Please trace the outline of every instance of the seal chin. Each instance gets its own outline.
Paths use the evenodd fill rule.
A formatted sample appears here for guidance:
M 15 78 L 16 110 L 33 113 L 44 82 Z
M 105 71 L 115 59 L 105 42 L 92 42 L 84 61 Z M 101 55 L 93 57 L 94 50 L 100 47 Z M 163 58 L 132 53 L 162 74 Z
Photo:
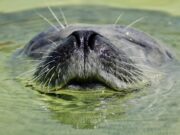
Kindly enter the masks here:
M 114 90 L 122 90 L 131 88 L 135 88 L 133 85 L 143 81 L 143 73 L 127 55 L 121 50 L 111 43 L 108 39 L 97 33 L 93 31 L 76 31 L 71 33 L 68 37 L 64 39 L 62 43 L 56 43 L 56 47 L 50 50 L 48 54 L 44 56 L 43 61 L 39 64 L 35 73 L 34 74 L 34 80 L 40 84 L 49 87 L 57 89 L 61 89 L 65 87 L 78 88 L 84 89 L 87 88 L 94 89 L 99 88 L 103 88 L 100 86 L 108 87 Z

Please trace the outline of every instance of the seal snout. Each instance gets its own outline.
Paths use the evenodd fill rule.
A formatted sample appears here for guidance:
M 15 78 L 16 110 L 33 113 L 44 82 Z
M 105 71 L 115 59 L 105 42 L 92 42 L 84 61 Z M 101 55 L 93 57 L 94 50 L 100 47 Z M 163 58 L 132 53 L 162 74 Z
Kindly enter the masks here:
M 40 63 L 34 75 L 36 81 L 48 87 L 55 87 L 62 88 L 69 85 L 77 86 L 84 89 L 84 86 L 88 86 L 92 87 L 101 85 L 110 87 L 110 88 L 118 90 L 126 87 L 131 84 L 133 84 L 141 80 L 141 71 L 135 66 L 133 62 L 122 50 L 118 49 L 115 45 L 111 43 L 109 39 L 93 31 L 83 30 L 73 32 L 60 43 L 54 48 L 50 50 L 50 52 L 44 57 L 43 62 Z

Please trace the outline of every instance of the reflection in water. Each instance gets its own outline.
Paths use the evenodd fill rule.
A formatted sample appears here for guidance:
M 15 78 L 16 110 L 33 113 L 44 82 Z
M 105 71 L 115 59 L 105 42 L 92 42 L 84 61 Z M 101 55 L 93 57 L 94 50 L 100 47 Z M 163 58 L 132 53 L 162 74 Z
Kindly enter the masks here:
M 65 91 L 58 92 L 61 94 L 55 95 L 58 97 L 43 95 L 41 99 L 46 102 L 48 103 L 48 109 L 50 109 L 53 113 L 53 117 L 54 119 L 58 119 L 61 123 L 73 125 L 73 127 L 78 128 L 94 128 L 100 124 L 101 123 L 106 122 L 107 119 L 120 119 L 125 112 L 124 113 L 123 104 L 124 100 L 128 98 L 128 96 L 126 97 L 120 93 L 116 92 L 107 91 L 101 90 L 95 92 L 93 91 L 90 92 L 86 91 L 85 92 L 79 91 L 63 90 Z
M 49 134 L 114 134 L 130 134 L 135 135 L 144 134 L 148 135 L 157 134 L 157 135 L 174 134 L 178 135 L 180 122 L 179 120 L 180 106 L 179 89 L 180 85 L 179 78 L 179 64 L 175 62 L 171 63 L 164 68 L 165 73 L 164 77 L 155 85 L 140 91 L 125 95 L 110 91 L 92 91 L 88 92 L 72 91 L 70 90 L 61 92 L 57 97 L 52 95 L 50 96 L 41 94 L 33 90 L 29 87 L 24 87 L 24 82 L 17 82 L 17 80 L 12 80 L 13 77 L 22 73 L 28 69 L 28 65 L 20 66 L 18 62 L 15 60 L 16 66 L 12 66 L 12 61 L 8 62 L 14 50 L 20 46 L 26 43 L 35 35 L 50 26 L 46 22 L 36 15 L 37 12 L 45 16 L 54 23 L 57 24 L 47 9 L 41 8 L 43 9 L 39 9 L 7 14 L 0 14 L 1 21 L 0 23 L 0 27 L 2 34 L 0 36 L 1 65 L 0 70 L 1 73 L 0 80 L 1 91 L 0 96 L 0 105 L 1 109 L 0 122 L 0 126 L 4 130 L 0 129 L 2 134 Z M 116 18 L 122 13 L 124 13 L 119 22 L 121 24 L 127 25 L 139 18 L 144 17 L 146 18 L 134 26 L 147 32 L 179 50 L 179 45 L 180 40 L 179 36 L 180 18 L 170 16 L 164 13 L 149 11 L 128 10 L 103 7 L 79 6 L 72 7 L 62 7 L 69 23 L 79 23 L 106 24 L 115 22 Z M 53 9 L 58 16 L 59 13 L 59 7 L 54 7 Z

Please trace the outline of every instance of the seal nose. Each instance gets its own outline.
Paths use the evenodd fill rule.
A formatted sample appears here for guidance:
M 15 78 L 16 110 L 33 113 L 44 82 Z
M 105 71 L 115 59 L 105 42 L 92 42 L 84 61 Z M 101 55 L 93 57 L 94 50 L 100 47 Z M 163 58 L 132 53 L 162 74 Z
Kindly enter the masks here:
M 79 31 L 75 31 L 70 35 L 73 35 L 76 39 L 77 45 L 79 48 L 83 48 L 84 49 L 84 53 L 91 51 L 89 50 L 94 50 L 94 46 L 95 48 L 94 44 L 96 35 L 97 35 L 99 34 L 93 31 L 85 31 L 81 30 Z

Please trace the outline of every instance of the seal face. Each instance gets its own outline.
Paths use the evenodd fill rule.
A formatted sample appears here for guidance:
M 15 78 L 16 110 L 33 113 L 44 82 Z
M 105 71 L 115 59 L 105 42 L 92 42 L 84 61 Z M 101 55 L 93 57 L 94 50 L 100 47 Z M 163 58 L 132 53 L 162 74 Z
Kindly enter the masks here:
M 45 32 L 41 33 L 35 37 L 21 50 L 21 54 L 25 55 L 34 59 L 40 59 L 41 61 L 38 65 L 33 75 L 34 79 L 38 84 L 57 89 L 60 89 L 65 87 L 80 88 L 84 89 L 89 88 L 95 89 L 99 86 L 105 86 L 115 90 L 134 90 L 145 84 L 150 83 L 150 80 L 146 71 L 152 69 L 152 70 L 172 59 L 172 54 L 157 41 L 153 39 L 148 35 L 140 31 L 122 26 L 107 25 L 103 26 L 91 25 L 72 25 L 63 29 L 59 28 L 59 30 L 52 28 Z

